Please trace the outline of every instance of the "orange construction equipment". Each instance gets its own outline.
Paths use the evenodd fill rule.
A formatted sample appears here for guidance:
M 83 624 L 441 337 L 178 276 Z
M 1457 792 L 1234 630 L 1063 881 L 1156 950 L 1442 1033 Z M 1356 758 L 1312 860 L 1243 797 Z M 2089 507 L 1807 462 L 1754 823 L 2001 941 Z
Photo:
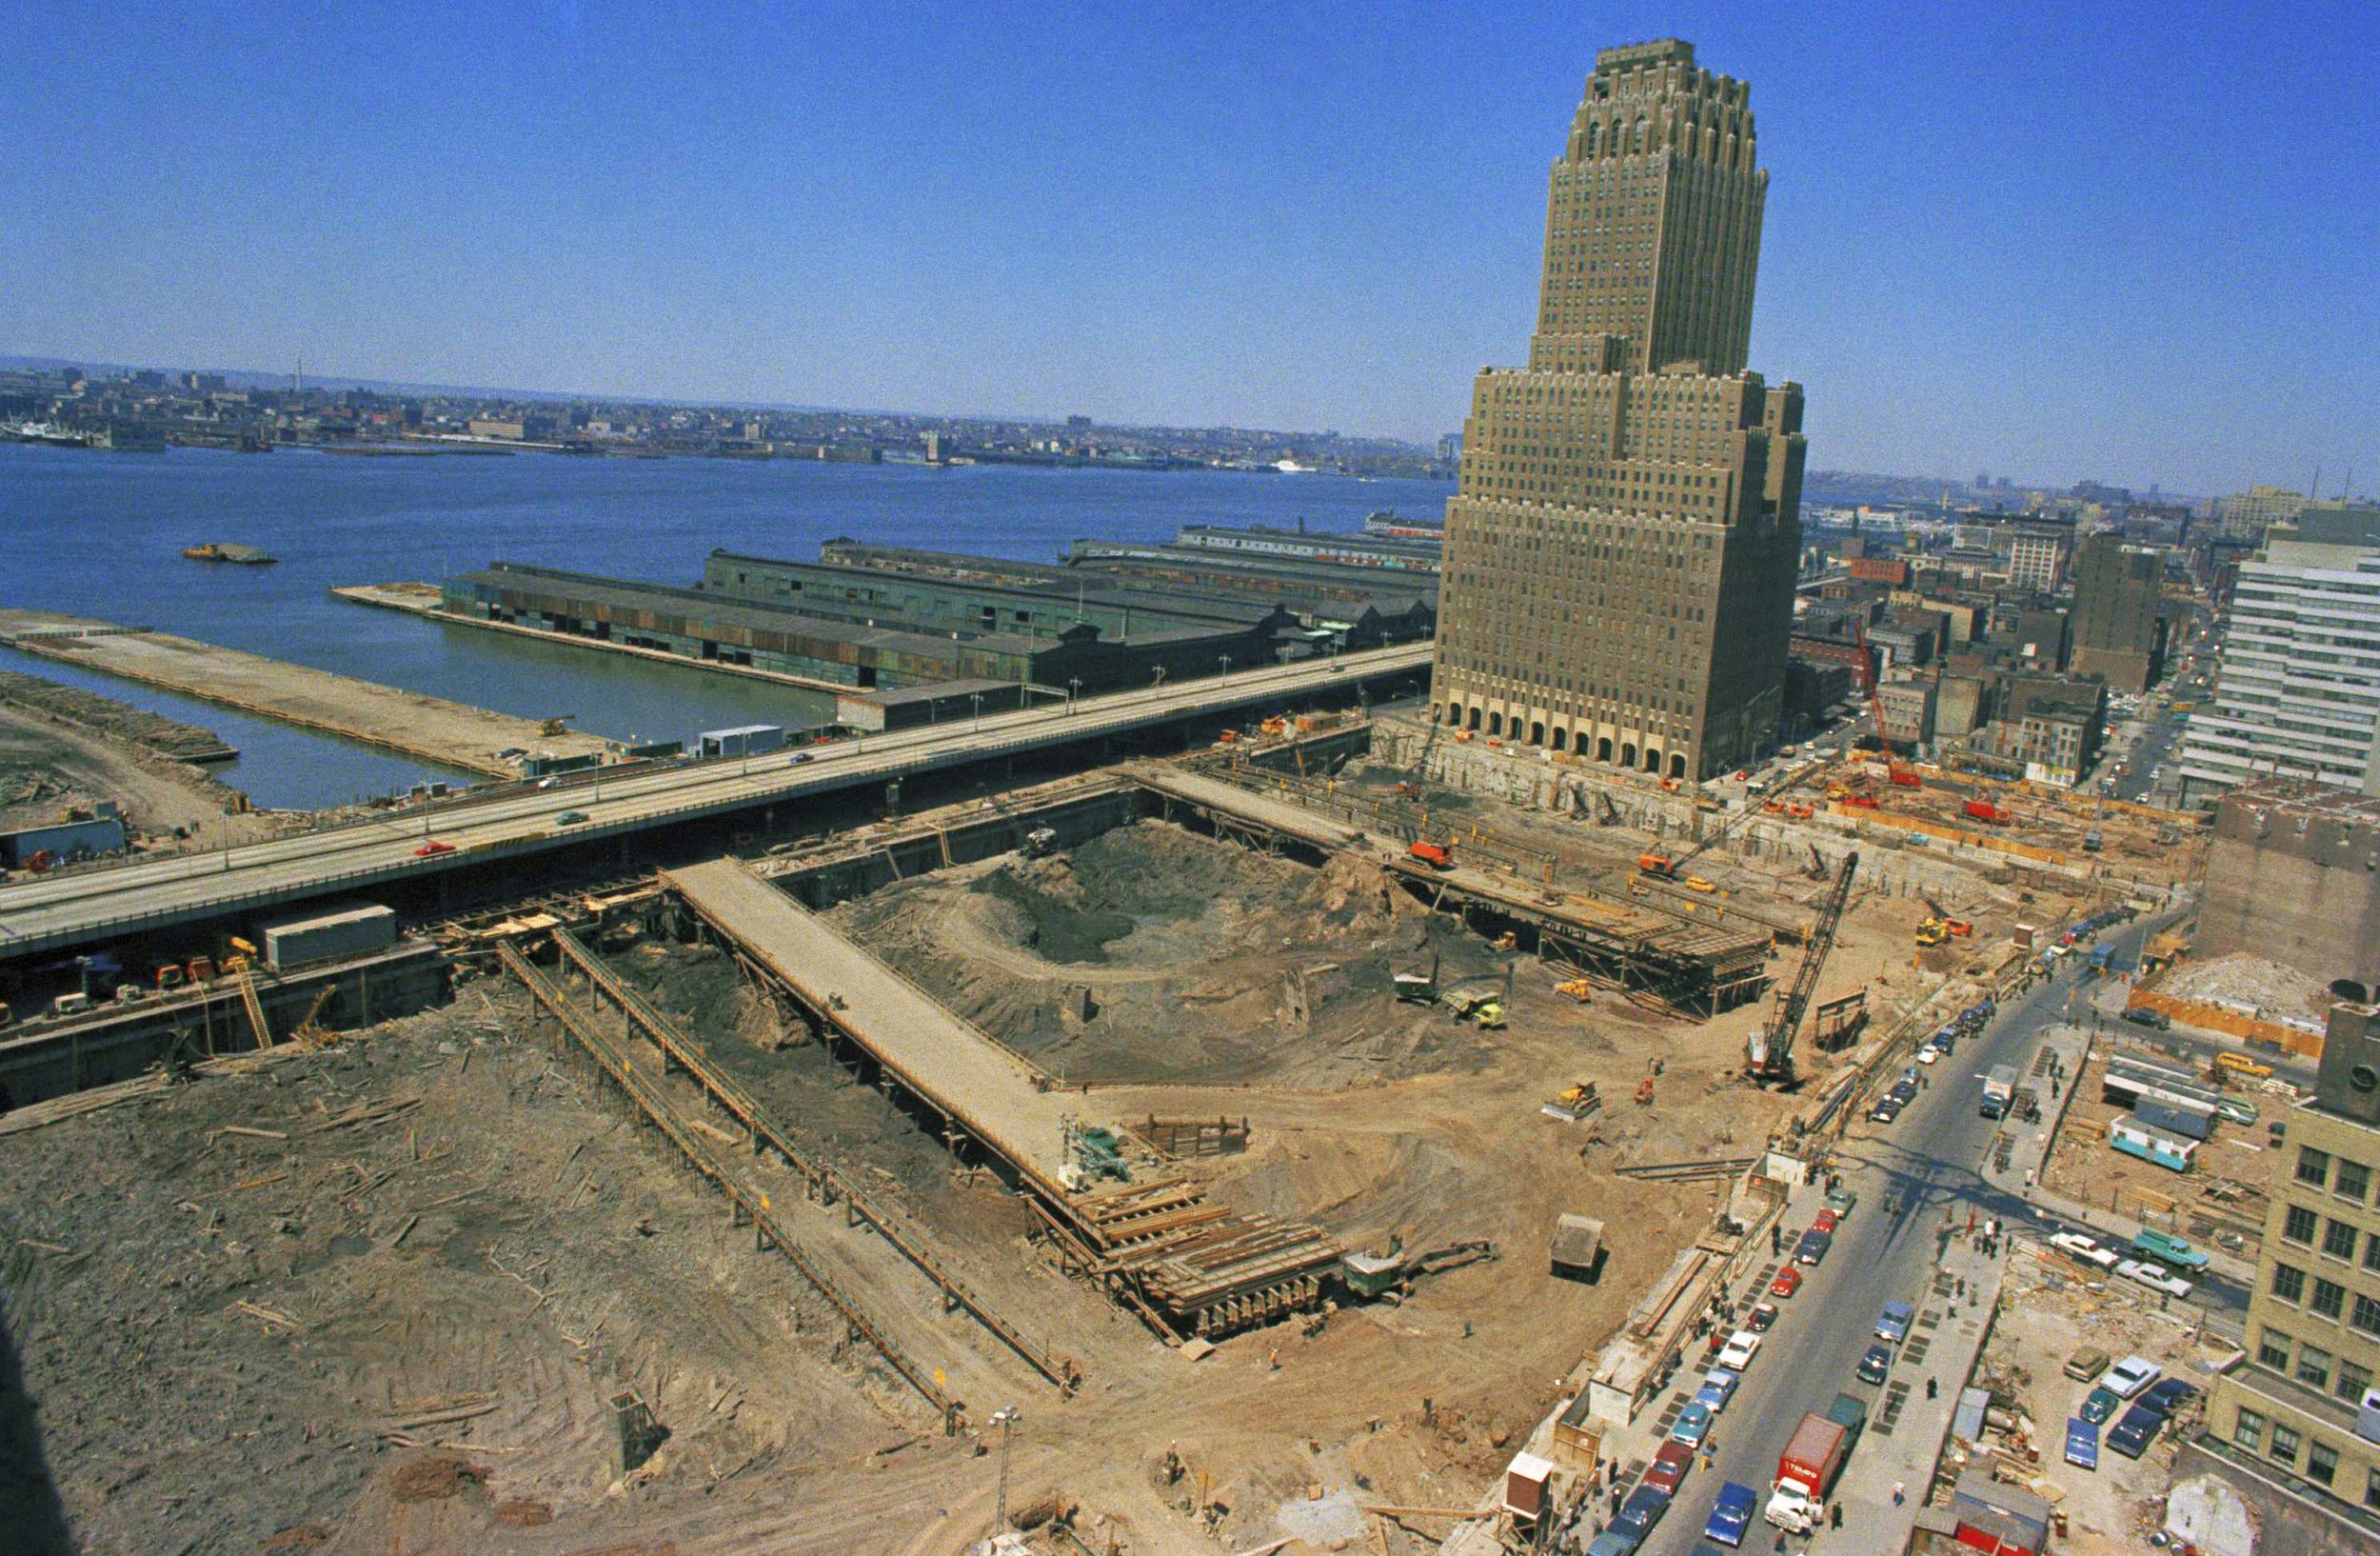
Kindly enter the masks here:
M 1423 840 L 1413 843 L 1408 849 L 1409 856 L 1438 870 L 1450 869 L 1455 866 L 1452 841 L 1443 845 Z
M 1640 855 L 1638 863 L 1639 869 L 1645 874 L 1666 878 L 1674 871 L 1676 863 L 1672 857 L 1657 853 L 1648 852 Z
M 1648 1076 L 1640 1080 L 1634 1095 L 1635 1102 L 1639 1106 L 1649 1106 L 1655 1101 L 1655 1081 L 1653 1077 Z

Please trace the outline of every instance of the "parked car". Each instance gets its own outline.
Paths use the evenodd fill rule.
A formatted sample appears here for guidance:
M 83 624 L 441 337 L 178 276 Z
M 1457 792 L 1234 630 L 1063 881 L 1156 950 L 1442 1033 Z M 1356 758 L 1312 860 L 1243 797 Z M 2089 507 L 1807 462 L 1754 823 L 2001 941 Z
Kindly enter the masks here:
M 2160 1267 L 2140 1260 L 2123 1259 L 2117 1265 L 2118 1273 L 2145 1287 L 2176 1297 L 2187 1298 L 2194 1288 L 2192 1283 L 2173 1274 Z
M 1796 1293 L 1805 1278 L 1798 1267 L 1790 1265 L 1779 1270 L 1772 1283 L 1769 1293 L 1775 1298 L 1790 1299 Z
M 1871 1121 L 1886 1124 L 1894 1122 L 1902 1108 L 1903 1105 L 1889 1095 L 1877 1102 L 1870 1115 Z
M 1722 1367 L 1739 1374 L 1746 1370 L 1761 1347 L 1762 1341 L 1759 1335 L 1747 1330 L 1737 1330 L 1734 1334 L 1717 1360 Z
M 1823 1231 L 1812 1230 L 1804 1234 L 1797 1244 L 1795 1256 L 1797 1263 L 1814 1267 L 1821 1263 L 1831 1247 L 1831 1235 Z
M 1694 1462 L 1696 1451 L 1694 1445 L 1673 1440 L 1662 1445 L 1641 1480 L 1643 1486 L 1655 1488 L 1674 1497 Z
M 1612 1528 L 1597 1536 L 1587 1548 L 1586 1556 L 1634 1556 L 1640 1544 L 1643 1531 Z
M 2080 1418 L 2070 1418 L 2066 1426 L 2064 1454 L 2065 1462 L 2087 1470 L 2096 1470 L 2099 1454 L 2099 1433 L 2096 1425 Z
M 1874 1332 L 1879 1339 L 1896 1345 L 1907 1338 L 1915 1316 L 1914 1307 L 1905 1301 L 1894 1300 L 1885 1305 L 1875 1324 Z
M 2076 1232 L 2060 1232 L 2052 1235 L 2049 1241 L 2054 1247 L 2077 1259 L 2102 1269 L 2114 1269 L 2120 1261 L 2120 1256 L 2103 1247 L 2091 1237 Z
M 2123 1398 L 2104 1384 L 2093 1388 L 2084 1401 L 2078 1412 L 2080 1419 L 2094 1426 L 2105 1423 L 2123 1403 Z
M 2199 1388 L 2177 1377 L 2167 1377 L 2159 1380 L 2140 1396 L 2140 1403 L 2170 1416 L 2199 1395 Z
M 1722 1368 L 1715 1368 L 1706 1374 L 1705 1381 L 1695 1396 L 1695 1403 L 1706 1405 L 1715 1415 L 1724 1410 L 1740 1382 L 1740 1374 Z
M 2168 1416 L 2143 1404 L 2134 1404 L 2106 1435 L 2107 1447 L 2132 1458 L 2139 1460 L 2167 1423 Z
M 1703 1532 L 1704 1538 L 1731 1547 L 1740 1546 L 1757 1505 L 1756 1496 L 1751 1487 L 1732 1482 L 1722 1484 L 1716 1506 Z
M 2119 1399 L 2130 1400 L 2142 1393 L 2162 1376 L 2162 1367 L 2137 1355 L 2131 1355 L 2117 1362 L 2110 1368 L 2103 1386 L 2115 1394 Z
M 1916 1062 L 1923 1066 L 1931 1066 L 1935 1064 L 1943 1057 L 1940 1051 L 1934 1044 L 1930 1043 L 1918 1050 L 1915 1056 Z
M 2122 1020 L 2158 1030 L 2169 1030 L 2172 1025 L 2171 1019 L 2163 1013 L 2145 1007 L 2127 1008 L 2122 1014 Z
M 2243 1127 L 2251 1127 L 2259 1122 L 2260 1114 L 2255 1104 L 2248 1100 L 2226 1095 L 2217 1097 L 2212 1105 L 2217 1114 L 2225 1120 Z
M 1825 1200 L 1826 1207 L 1836 1213 L 1838 1217 L 1847 1218 L 1854 1208 L 1858 1199 L 1856 1192 L 1847 1188 L 1835 1188 L 1827 1194 Z
M 1860 1381 L 1880 1386 L 1889 1375 L 1894 1358 L 1894 1348 L 1889 1345 L 1879 1342 L 1869 1346 L 1854 1369 Z
M 2091 1383 L 2106 1370 L 2111 1361 L 2107 1353 L 2094 1347 L 2086 1347 L 2076 1350 L 2068 1360 L 2063 1369 L 2067 1377 L 2078 1382 Z
M 1710 1406 L 1695 1400 L 1684 1406 L 1669 1435 L 1670 1445 L 1690 1447 L 1697 1446 L 1709 1432 L 1714 1413 Z
M 1755 1305 L 1746 1315 L 1745 1326 L 1754 1334 L 1764 1334 L 1775 1325 L 1781 1311 L 1772 1302 L 1761 1302 Z
M 1612 1530 L 1633 1533 L 1635 1545 L 1640 1545 L 1670 1507 L 1672 1497 L 1653 1487 L 1640 1485 L 1628 1497 L 1611 1526 Z

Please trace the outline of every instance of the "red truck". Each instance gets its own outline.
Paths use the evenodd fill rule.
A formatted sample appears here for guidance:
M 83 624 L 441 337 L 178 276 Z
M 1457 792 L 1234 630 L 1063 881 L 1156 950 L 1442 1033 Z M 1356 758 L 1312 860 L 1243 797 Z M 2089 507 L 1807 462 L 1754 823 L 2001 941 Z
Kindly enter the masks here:
M 1848 1428 L 1829 1416 L 1812 1412 L 1804 1415 L 1779 1459 L 1773 1492 L 1763 1515 L 1768 1523 L 1792 1532 L 1807 1534 L 1817 1526 L 1825 1499 L 1842 1466 L 1846 1454 Z
M 1454 865 L 1452 844 L 1444 845 L 1418 840 L 1409 847 L 1409 853 L 1412 858 L 1439 870 L 1451 869 Z
M 1989 801 L 1981 800 L 1968 800 L 1964 806 L 1964 814 L 1971 818 L 1993 824 L 2004 824 L 2013 820 L 2013 812 Z

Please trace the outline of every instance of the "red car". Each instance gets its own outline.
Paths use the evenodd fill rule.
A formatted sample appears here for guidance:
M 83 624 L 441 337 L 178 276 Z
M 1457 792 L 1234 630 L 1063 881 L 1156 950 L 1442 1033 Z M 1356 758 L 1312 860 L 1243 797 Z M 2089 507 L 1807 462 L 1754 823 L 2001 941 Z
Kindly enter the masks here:
M 455 851 L 455 846 L 439 841 L 431 840 L 413 850 L 414 856 L 426 858 Z
M 1642 1484 L 1674 1497 L 1692 1465 L 1696 1451 L 1694 1447 L 1683 1443 L 1666 1442 L 1642 1478 Z
M 1839 1216 L 1832 1208 L 1819 1211 L 1814 1220 L 1811 1229 L 1830 1233 L 1834 1232 L 1839 1226 Z
M 1802 1270 L 1793 1266 L 1788 1266 L 1778 1273 L 1772 1283 L 1769 1294 L 1778 1298 L 1790 1298 L 1795 1294 L 1803 1281 Z
M 1756 1304 L 1751 1308 L 1746 1318 L 1745 1327 L 1754 1333 L 1765 1333 L 1773 1327 L 1779 1315 L 1779 1309 L 1772 1303 L 1764 1301 Z

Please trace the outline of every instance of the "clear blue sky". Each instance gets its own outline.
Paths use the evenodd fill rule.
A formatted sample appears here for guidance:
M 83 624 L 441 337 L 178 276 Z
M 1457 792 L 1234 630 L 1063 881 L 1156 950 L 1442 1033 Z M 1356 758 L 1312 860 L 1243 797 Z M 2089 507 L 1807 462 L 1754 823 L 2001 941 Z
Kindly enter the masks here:
M 2368 4 L 1877 6 L 950 4 L 116 4 L 4 0 L 0 29 L 0 350 L 169 365 L 311 368 L 347 375 L 705 398 L 1433 435 L 1458 427 L 1477 368 L 1522 361 L 1534 307 L 1546 175 L 1598 46 L 1675 33 L 1752 87 L 1771 184 L 1753 363 L 1807 385 L 1815 466 L 2106 480 L 2200 492 L 2358 466 L 2357 486 L 2380 489 L 2380 253 L 2379 10 Z

